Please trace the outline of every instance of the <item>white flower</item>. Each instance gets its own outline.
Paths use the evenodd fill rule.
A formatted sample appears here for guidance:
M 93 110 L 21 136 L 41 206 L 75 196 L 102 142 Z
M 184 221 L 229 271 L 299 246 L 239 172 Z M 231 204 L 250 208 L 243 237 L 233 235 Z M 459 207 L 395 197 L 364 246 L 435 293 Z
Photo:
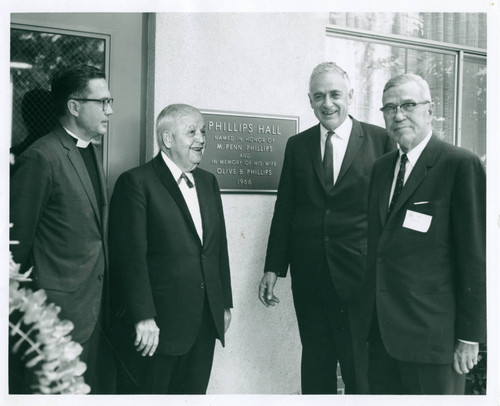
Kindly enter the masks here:
M 83 349 L 80 344 L 72 341 L 69 334 L 73 329 L 73 322 L 66 320 L 61 321 L 58 316 L 61 308 L 52 303 L 46 303 L 47 296 L 44 290 L 38 290 L 34 292 L 30 289 L 20 287 L 20 282 L 29 281 L 31 269 L 23 274 L 19 273 L 20 266 L 14 262 L 11 255 L 9 266 L 9 315 L 15 315 L 15 319 L 9 321 L 10 334 L 16 341 L 11 350 L 15 353 L 21 348 L 25 351 L 22 356 L 27 358 L 26 368 L 32 368 L 37 379 L 32 389 L 34 393 L 51 394 L 63 393 L 86 394 L 90 392 L 90 388 L 84 381 L 82 376 L 86 369 L 86 364 L 78 359 Z M 28 348 L 24 350 L 25 346 L 24 342 L 28 343 Z

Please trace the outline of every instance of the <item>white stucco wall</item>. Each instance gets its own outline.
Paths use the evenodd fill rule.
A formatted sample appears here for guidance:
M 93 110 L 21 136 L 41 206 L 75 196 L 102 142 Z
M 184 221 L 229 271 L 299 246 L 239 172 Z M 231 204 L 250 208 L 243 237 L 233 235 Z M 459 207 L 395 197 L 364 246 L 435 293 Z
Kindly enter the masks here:
M 328 21 L 328 13 L 204 13 L 166 13 L 156 15 L 154 98 L 154 117 L 158 115 L 162 108 L 171 103 L 184 103 L 191 104 L 201 109 L 299 116 L 301 131 L 317 123 L 307 99 L 308 79 L 314 66 L 325 59 L 325 27 Z M 258 283 L 262 275 L 268 236 L 276 195 L 237 194 L 224 194 L 222 198 L 227 226 L 234 301 L 232 324 L 227 334 L 226 349 L 217 344 L 212 375 L 208 392 L 212 394 L 291 394 L 300 392 L 300 353 L 301 349 L 290 289 L 290 278 L 279 279 L 276 293 L 282 302 L 275 308 L 265 308 L 257 299 Z

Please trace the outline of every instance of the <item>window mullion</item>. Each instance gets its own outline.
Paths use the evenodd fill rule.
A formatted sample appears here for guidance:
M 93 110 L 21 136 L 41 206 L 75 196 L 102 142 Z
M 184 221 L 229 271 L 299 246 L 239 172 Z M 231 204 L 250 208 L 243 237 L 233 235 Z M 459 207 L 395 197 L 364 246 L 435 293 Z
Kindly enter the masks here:
M 460 146 L 461 146 L 462 142 L 462 126 L 463 86 L 463 75 L 464 53 L 463 51 L 459 51 L 457 54 L 456 72 L 455 76 L 456 78 L 456 82 L 455 87 L 456 87 L 455 110 L 455 132 L 454 130 L 455 137 L 454 144 Z

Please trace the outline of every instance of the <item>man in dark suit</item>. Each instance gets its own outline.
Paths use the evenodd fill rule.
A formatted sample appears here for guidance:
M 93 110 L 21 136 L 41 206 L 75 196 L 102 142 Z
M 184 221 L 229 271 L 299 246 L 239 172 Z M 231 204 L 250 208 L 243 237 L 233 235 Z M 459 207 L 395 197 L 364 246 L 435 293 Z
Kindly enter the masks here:
M 215 176 L 197 167 L 205 150 L 205 126 L 202 114 L 194 107 L 180 104 L 167 106 L 158 116 L 156 128 L 160 153 L 149 163 L 122 174 L 118 180 L 111 200 L 110 223 L 110 240 L 113 286 L 119 318 L 116 323 L 116 336 L 123 364 L 119 389 L 123 393 L 137 392 L 161 394 L 205 394 L 209 381 L 216 339 L 224 343 L 224 334 L 230 324 L 232 299 L 225 225 L 219 188 Z
M 107 256 L 107 220 L 108 212 L 106 187 L 101 155 L 94 150 L 91 140 L 106 133 L 109 117 L 113 113 L 110 95 L 104 74 L 97 68 L 90 66 L 75 66 L 56 74 L 52 83 L 52 92 L 59 123 L 51 132 L 34 142 L 18 159 L 11 175 L 10 218 L 13 224 L 11 239 L 20 243 L 12 247 L 13 258 L 25 270 L 33 266 L 33 288 L 45 290 L 49 301 L 61 307 L 60 318 L 73 321 L 72 339 L 80 343 L 84 350 L 79 358 L 88 364 L 85 379 L 94 394 L 113 391 L 113 382 L 99 373 L 109 372 L 98 366 L 96 362 L 106 359 L 107 350 L 102 333 L 103 286 L 106 278 Z
M 336 366 L 339 360 L 346 393 L 358 393 L 366 390 L 363 380 L 363 347 L 357 340 L 356 304 L 359 298 L 359 291 L 366 266 L 366 214 L 369 175 L 375 160 L 393 147 L 384 129 L 358 121 L 348 115 L 348 107 L 352 100 L 353 93 L 347 73 L 333 63 L 322 63 L 313 70 L 309 85 L 309 101 L 320 124 L 292 137 L 288 140 L 269 239 L 264 274 L 259 286 L 259 298 L 266 307 L 279 302 L 273 292 L 278 275 L 285 278 L 289 264 L 292 278 L 292 290 L 302 346 L 301 382 L 303 394 L 337 394 Z
M 368 224 L 368 272 L 367 279 L 365 336 L 369 336 L 369 381 L 371 394 L 464 394 L 464 375 L 478 362 L 478 343 L 485 340 L 486 319 L 485 314 L 485 171 L 478 157 L 470 152 L 444 142 L 432 133 L 431 120 L 434 107 L 427 82 L 417 75 L 405 74 L 393 78 L 384 86 L 382 110 L 389 135 L 399 144 L 400 150 L 387 154 L 375 163 L 370 184 Z

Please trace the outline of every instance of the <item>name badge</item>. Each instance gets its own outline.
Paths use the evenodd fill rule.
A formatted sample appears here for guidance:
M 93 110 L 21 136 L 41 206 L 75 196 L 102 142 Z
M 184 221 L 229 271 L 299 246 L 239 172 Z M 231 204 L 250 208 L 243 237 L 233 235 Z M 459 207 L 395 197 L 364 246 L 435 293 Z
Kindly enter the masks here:
M 412 229 L 412 230 L 420 232 L 425 233 L 427 232 L 431 224 L 432 216 L 416 212 L 411 210 L 407 210 L 403 225 L 404 228 Z

